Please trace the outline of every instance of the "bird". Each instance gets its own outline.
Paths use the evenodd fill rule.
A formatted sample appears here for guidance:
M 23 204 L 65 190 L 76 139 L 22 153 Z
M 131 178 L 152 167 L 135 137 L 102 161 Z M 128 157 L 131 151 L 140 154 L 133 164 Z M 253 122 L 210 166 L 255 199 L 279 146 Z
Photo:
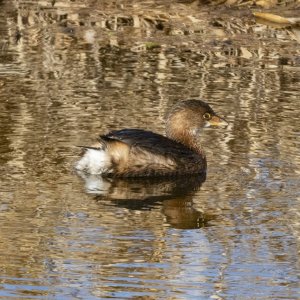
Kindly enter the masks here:
M 97 143 L 91 146 L 78 146 L 84 149 L 82 155 L 74 167 L 77 171 L 89 174 L 111 177 L 132 177 L 175 176 L 186 176 L 190 174 L 204 174 L 207 170 L 207 162 L 205 153 L 199 141 L 199 135 L 203 128 L 212 127 L 216 126 L 221 127 L 228 125 L 227 121 L 216 114 L 209 104 L 199 99 L 189 99 L 180 101 L 173 106 L 167 115 L 166 122 L 166 136 L 146 130 L 133 128 L 117 130 L 112 131 L 99 137 Z

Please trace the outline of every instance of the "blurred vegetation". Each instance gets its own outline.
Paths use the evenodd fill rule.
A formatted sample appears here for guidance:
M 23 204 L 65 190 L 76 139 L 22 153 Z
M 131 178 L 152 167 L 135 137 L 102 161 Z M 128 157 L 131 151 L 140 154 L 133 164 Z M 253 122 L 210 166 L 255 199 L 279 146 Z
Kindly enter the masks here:
M 40 31 L 50 26 L 52 30 L 56 30 L 60 36 L 66 38 L 83 40 L 88 43 L 92 43 L 96 40 L 101 43 L 111 47 L 128 48 L 134 51 L 152 50 L 163 45 L 172 45 L 191 49 L 195 46 L 205 49 L 211 48 L 217 43 L 231 43 L 235 41 L 242 47 L 244 43 L 243 35 L 251 36 L 254 41 L 262 38 L 256 34 L 266 29 L 259 29 L 254 14 L 258 12 L 265 12 L 287 18 L 292 22 L 279 27 L 276 23 L 269 25 L 286 29 L 285 34 L 290 38 L 299 40 L 300 0 L 252 0 L 200 0 L 192 1 L 188 0 L 168 1 L 149 0 L 145 1 L 106 1 L 84 0 L 75 1 L 59 0 L 48 0 L 32 2 L 19 0 L 13 4 L 9 1 L 5 1 L 1 5 L 7 16 L 7 25 L 13 41 L 18 41 L 26 36 L 33 27 Z M 263 18 L 262 23 L 271 21 Z

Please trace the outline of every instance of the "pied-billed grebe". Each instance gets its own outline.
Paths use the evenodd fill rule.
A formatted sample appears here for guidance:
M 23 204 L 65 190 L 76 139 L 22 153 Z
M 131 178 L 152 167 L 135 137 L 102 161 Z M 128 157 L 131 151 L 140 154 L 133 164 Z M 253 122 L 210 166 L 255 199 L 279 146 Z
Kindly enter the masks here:
M 205 127 L 227 125 L 226 121 L 217 116 L 211 107 L 203 101 L 193 99 L 180 102 L 173 107 L 167 118 L 166 127 L 166 137 L 162 135 L 141 129 L 124 129 L 110 132 L 106 135 L 101 135 L 97 144 L 91 147 L 85 147 L 84 153 L 82 157 L 77 163 L 75 167 L 77 170 L 86 172 L 90 174 L 101 174 L 106 176 L 127 177 L 158 176 L 175 176 L 189 174 L 198 174 L 206 172 L 207 165 L 205 153 L 197 140 L 200 130 Z

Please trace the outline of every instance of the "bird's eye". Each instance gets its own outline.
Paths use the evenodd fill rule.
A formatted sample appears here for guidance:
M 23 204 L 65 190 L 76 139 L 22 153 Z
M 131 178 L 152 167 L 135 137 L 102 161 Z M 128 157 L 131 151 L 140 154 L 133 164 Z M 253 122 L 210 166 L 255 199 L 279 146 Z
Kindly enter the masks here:
M 211 114 L 209 113 L 205 113 L 203 116 L 204 119 L 206 120 L 210 120 L 211 118 Z

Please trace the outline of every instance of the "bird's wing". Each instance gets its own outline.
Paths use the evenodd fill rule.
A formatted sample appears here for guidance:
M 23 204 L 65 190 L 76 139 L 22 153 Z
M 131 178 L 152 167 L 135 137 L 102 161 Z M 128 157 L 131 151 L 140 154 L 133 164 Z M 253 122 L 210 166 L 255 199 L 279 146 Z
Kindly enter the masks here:
M 111 140 L 116 140 L 124 143 L 131 147 L 138 147 L 150 152 L 154 154 L 165 156 L 172 158 L 172 157 L 176 156 L 180 157 L 186 155 L 190 155 L 192 151 L 180 143 L 177 142 L 162 135 L 149 131 L 138 129 L 122 129 L 124 130 L 113 131 L 106 135 L 100 136 L 100 140 L 107 142 Z

